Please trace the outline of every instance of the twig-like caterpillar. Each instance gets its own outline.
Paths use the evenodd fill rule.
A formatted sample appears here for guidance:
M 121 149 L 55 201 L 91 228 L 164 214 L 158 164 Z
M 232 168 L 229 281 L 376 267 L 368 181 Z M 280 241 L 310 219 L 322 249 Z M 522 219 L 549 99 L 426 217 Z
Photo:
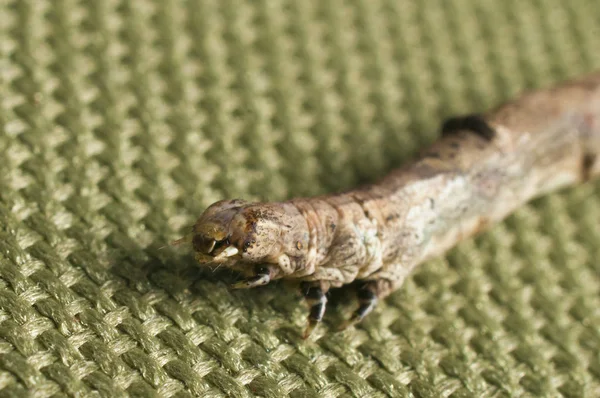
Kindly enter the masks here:
M 460 117 L 449 120 L 442 127 L 442 136 L 413 162 L 393 172 L 377 183 L 339 194 L 309 198 L 302 198 L 276 203 L 251 203 L 241 200 L 227 200 L 214 203 L 199 217 L 191 235 L 174 243 L 191 242 L 199 263 L 216 263 L 242 272 L 248 278 L 236 284 L 234 288 L 252 288 L 280 278 L 300 280 L 310 308 L 306 338 L 325 314 L 327 290 L 357 281 L 362 282 L 358 292 L 359 307 L 345 326 L 359 321 L 373 309 L 377 301 L 401 286 L 407 275 L 419 264 L 427 259 L 441 254 L 462 240 L 501 220 L 530 199 L 568 185 L 584 182 L 600 174 L 600 72 L 549 89 L 533 91 L 484 115 Z

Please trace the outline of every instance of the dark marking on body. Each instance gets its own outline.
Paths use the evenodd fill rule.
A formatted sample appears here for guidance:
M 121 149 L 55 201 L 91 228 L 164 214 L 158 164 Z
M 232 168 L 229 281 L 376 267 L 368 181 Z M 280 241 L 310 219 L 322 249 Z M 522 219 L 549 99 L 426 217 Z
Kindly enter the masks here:
M 433 198 L 429 197 L 428 198 L 428 199 L 430 203 L 430 208 L 433 209 L 435 208 L 435 200 Z
M 256 240 L 254 239 L 250 240 L 248 240 L 244 241 L 243 246 L 243 252 L 247 252 L 255 243 L 256 245 Z
M 257 230 L 256 225 L 257 227 L 257 220 L 248 220 L 246 230 L 249 231 L 256 232 Z
M 456 134 L 458 132 L 467 130 L 473 132 L 487 140 L 490 141 L 495 137 L 496 133 L 495 131 L 482 116 L 475 114 L 470 115 L 449 118 L 442 124 L 441 131 L 442 136 L 447 136 Z
M 591 176 L 591 170 L 596 162 L 597 158 L 595 154 L 588 153 L 583 156 L 581 168 L 581 178 L 583 182 L 590 180 Z

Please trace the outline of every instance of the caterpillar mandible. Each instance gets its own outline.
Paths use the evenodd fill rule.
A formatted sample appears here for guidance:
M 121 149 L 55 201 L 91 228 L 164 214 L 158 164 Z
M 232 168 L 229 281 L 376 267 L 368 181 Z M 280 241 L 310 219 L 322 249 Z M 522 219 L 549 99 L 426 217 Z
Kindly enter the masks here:
M 392 172 L 378 182 L 339 194 L 268 203 L 250 203 L 240 199 L 219 201 L 207 208 L 197 221 L 191 234 L 173 243 L 190 243 L 200 264 L 210 263 L 240 271 L 246 278 L 232 287 L 237 288 L 253 288 L 281 278 L 299 280 L 310 309 L 304 337 L 308 337 L 325 313 L 328 290 L 359 281 L 357 309 L 343 327 L 356 323 L 372 311 L 378 301 L 400 287 L 407 276 L 418 265 L 431 257 L 440 255 L 464 239 L 503 219 L 529 200 L 563 187 L 587 181 L 600 175 L 600 72 L 549 88 L 532 91 L 485 114 L 456 117 L 443 124 L 440 138 L 410 163 Z

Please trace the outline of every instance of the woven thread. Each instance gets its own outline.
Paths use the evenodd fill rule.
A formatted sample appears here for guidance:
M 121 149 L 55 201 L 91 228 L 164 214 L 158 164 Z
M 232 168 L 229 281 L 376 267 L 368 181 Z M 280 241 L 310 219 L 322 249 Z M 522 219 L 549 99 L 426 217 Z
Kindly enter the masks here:
M 503 1 L 333 0 L 155 0 L 1 0 L 0 9 L 0 396 L 217 397 L 553 396 L 590 397 L 600 396 L 600 183 L 592 183 L 535 201 L 489 232 L 420 267 L 406 283 L 358 327 L 340 334 L 329 332 L 352 308 L 334 295 L 324 324 L 309 343 L 300 339 L 307 311 L 298 294 L 281 284 L 244 292 L 229 292 L 221 274 L 198 270 L 188 252 L 160 247 L 183 232 L 210 202 L 227 197 L 274 200 L 335 191 L 374 179 L 409 159 L 419 148 L 435 139 L 441 120 L 455 114 L 485 110 L 528 88 L 541 87 L 600 67 L 600 4 L 594 0 Z

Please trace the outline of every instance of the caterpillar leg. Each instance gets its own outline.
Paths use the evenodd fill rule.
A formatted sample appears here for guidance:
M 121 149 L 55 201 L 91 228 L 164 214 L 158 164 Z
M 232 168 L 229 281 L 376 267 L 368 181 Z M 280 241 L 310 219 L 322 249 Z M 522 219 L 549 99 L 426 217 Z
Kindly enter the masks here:
M 256 268 L 256 275 L 249 278 L 243 280 L 232 285 L 231 288 L 236 289 L 240 289 L 251 288 L 268 284 L 270 281 L 270 272 L 269 268 L 260 266 Z
M 321 282 L 304 282 L 301 287 L 304 297 L 310 308 L 307 327 L 304 332 L 303 337 L 305 340 L 310 336 L 317 325 L 322 320 L 326 310 L 327 299 L 326 294 L 328 289 L 327 285 Z
M 339 330 L 343 330 L 361 321 L 370 313 L 371 313 L 376 306 L 379 299 L 388 295 L 392 290 L 392 285 L 388 280 L 382 279 L 380 280 L 367 282 L 360 286 L 357 291 L 357 295 L 359 303 L 358 309 L 354 312 L 352 316 L 340 326 Z
M 351 317 L 340 325 L 339 330 L 344 330 L 350 326 L 359 322 L 371 312 L 375 307 L 378 301 L 377 286 L 375 282 L 367 282 L 358 288 L 357 294 L 359 305 L 358 309 L 353 314 Z

